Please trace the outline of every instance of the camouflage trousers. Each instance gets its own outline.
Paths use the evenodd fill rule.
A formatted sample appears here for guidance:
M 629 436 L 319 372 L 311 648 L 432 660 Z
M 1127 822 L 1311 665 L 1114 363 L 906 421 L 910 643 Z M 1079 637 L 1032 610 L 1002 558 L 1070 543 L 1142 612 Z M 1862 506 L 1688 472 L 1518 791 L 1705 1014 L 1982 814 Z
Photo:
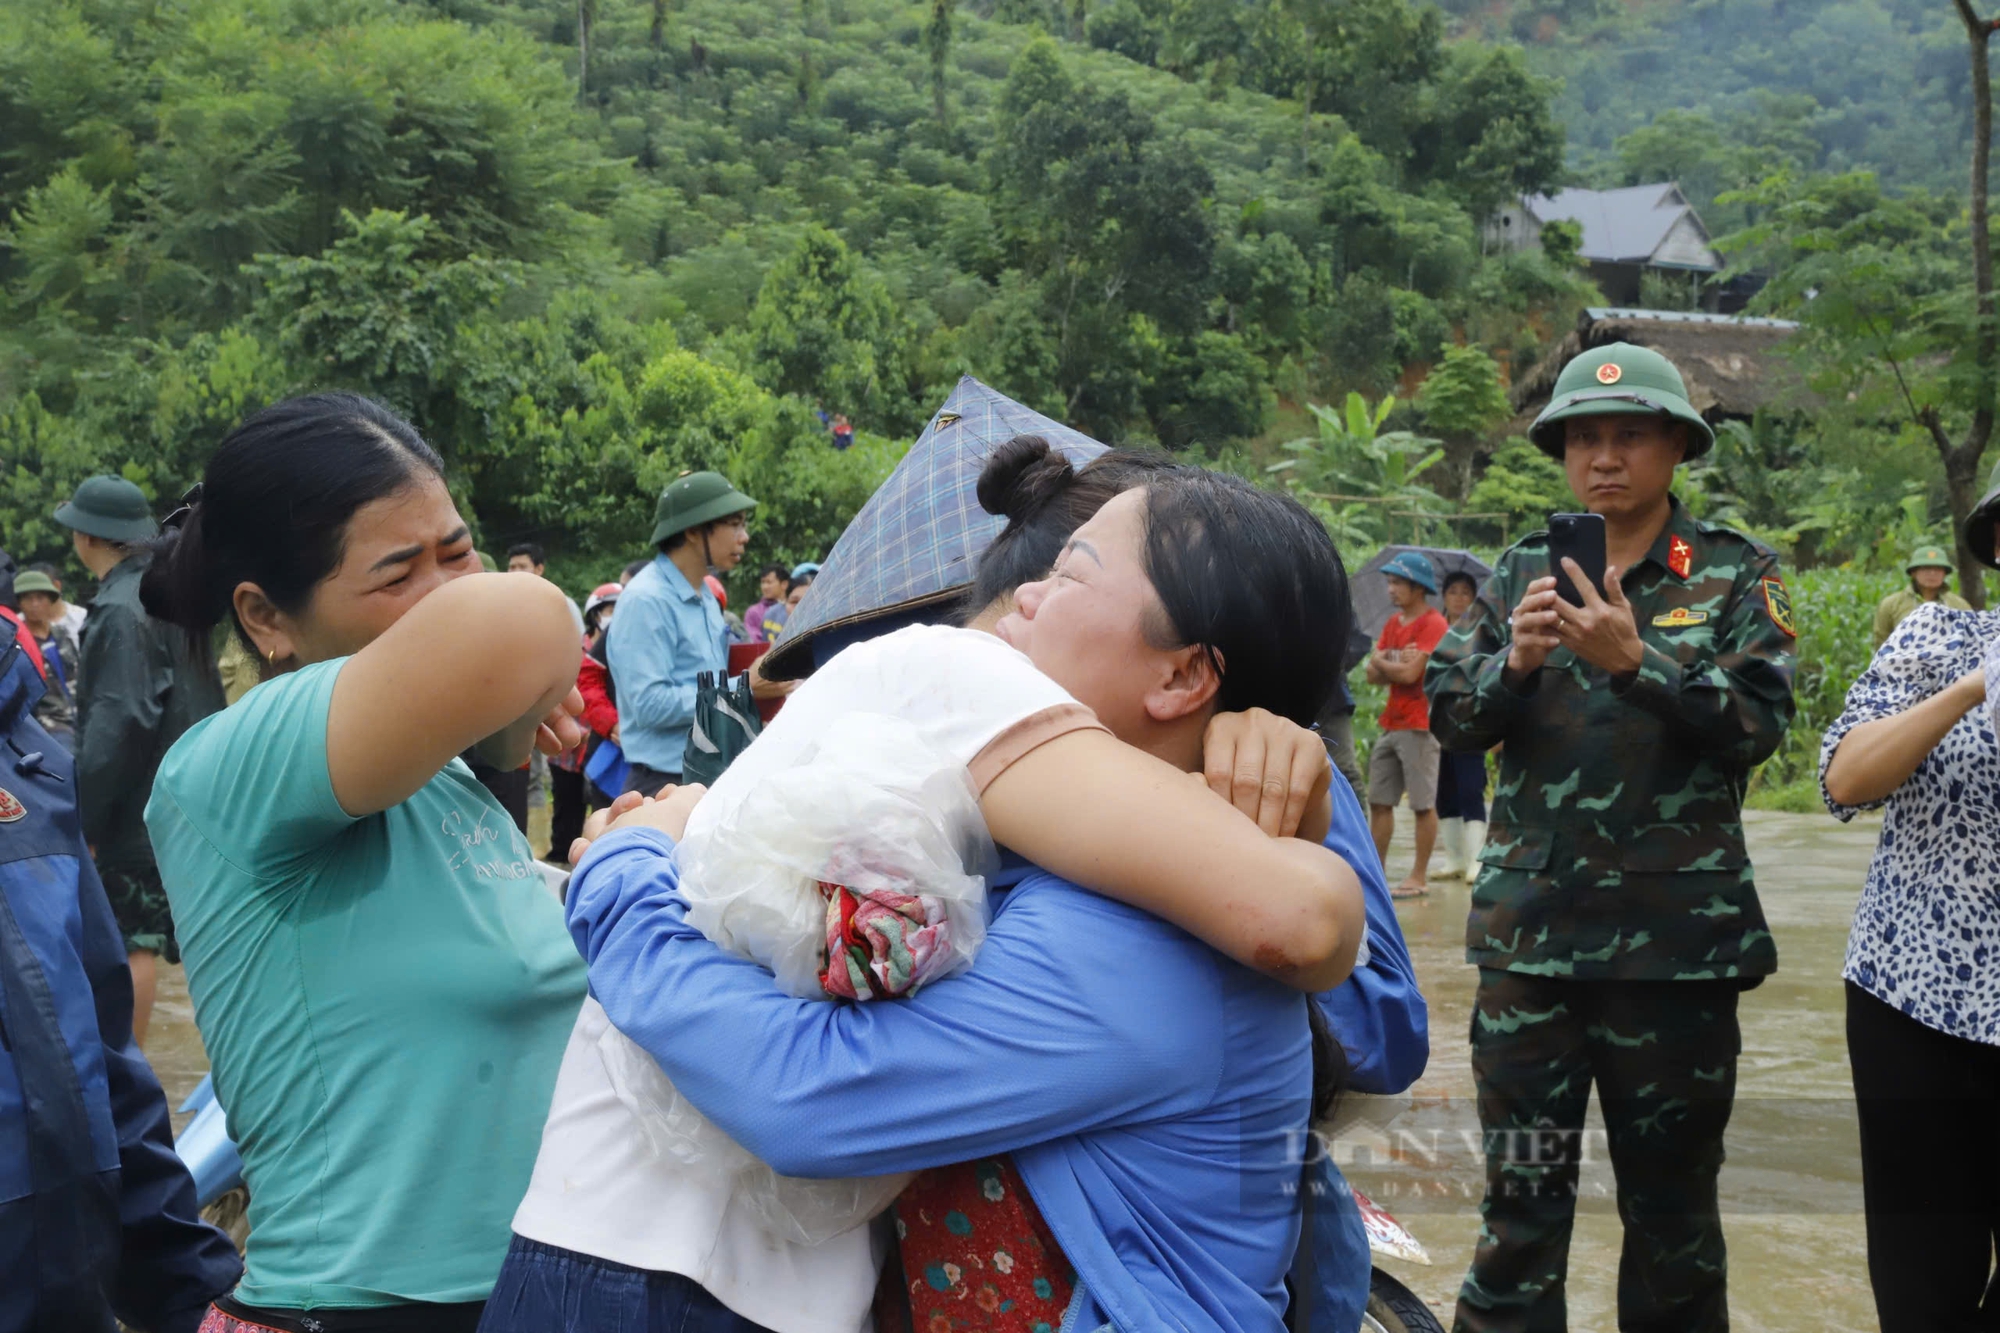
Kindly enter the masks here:
M 128 952 L 147 950 L 159 955 L 168 963 L 179 963 L 180 955 L 168 898 L 157 869 L 149 866 L 102 866 L 98 872 Z
M 1718 1212 L 1717 1188 L 1740 1048 L 1735 981 L 1572 981 L 1482 967 L 1471 1023 L 1471 1051 L 1486 1157 L 1486 1188 L 1476 1252 L 1457 1304 L 1454 1333 L 1556 1333 L 1567 1328 L 1566 1277 L 1589 1092 L 1597 1085 L 1624 1234 L 1618 1285 L 1618 1328 L 1630 1333 L 1716 1333 L 1727 1328 L 1725 1247 Z

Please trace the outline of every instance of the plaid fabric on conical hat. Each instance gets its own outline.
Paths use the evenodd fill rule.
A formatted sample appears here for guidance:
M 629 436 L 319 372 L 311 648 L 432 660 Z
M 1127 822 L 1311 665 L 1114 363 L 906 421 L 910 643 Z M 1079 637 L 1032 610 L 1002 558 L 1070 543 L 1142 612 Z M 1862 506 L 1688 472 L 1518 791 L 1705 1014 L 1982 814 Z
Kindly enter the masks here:
M 972 583 L 979 556 L 1006 523 L 981 508 L 975 491 L 985 461 L 998 445 L 1019 434 L 1038 434 L 1078 466 L 1105 451 L 1105 446 L 1014 401 L 968 375 L 962 379 L 901 462 L 845 529 L 764 662 L 765 673 L 775 680 L 809 675 L 816 663 L 811 647 L 814 636 L 859 622 L 948 602 Z

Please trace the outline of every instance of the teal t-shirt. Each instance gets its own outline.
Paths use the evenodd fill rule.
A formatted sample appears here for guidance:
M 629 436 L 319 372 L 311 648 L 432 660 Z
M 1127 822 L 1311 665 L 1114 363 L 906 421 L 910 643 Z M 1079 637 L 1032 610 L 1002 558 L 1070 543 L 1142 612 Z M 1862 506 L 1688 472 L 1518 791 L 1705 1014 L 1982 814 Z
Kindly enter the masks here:
M 328 769 L 325 731 L 341 658 L 267 682 L 187 732 L 163 759 L 145 815 L 175 918 L 194 1010 L 250 1188 L 248 1261 L 238 1299 L 283 1310 L 481 1300 L 489 1294 L 509 1242 L 509 1222 L 529 1180 L 563 1050 L 586 991 L 585 969 L 566 932 L 561 907 L 535 872 L 530 849 L 505 812 L 457 759 L 400 806 L 356 820 L 337 804 Z

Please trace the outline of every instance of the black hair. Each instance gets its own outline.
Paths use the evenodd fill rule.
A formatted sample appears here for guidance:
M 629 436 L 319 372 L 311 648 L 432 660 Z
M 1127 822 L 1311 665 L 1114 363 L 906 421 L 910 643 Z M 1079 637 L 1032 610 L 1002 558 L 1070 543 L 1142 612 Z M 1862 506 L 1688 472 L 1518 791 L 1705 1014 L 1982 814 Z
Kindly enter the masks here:
M 781 563 L 774 562 L 765 565 L 759 571 L 759 581 L 768 576 L 774 576 L 785 582 L 789 583 L 790 577 L 789 568 Z
M 787 579 L 786 588 L 787 594 L 800 588 L 810 586 L 814 581 L 814 575 L 807 574 Z
M 228 617 L 247 646 L 251 640 L 233 614 L 233 593 L 240 582 L 254 582 L 278 609 L 296 614 L 341 561 L 348 522 L 359 508 L 397 492 L 419 476 L 442 477 L 443 461 L 410 424 L 374 399 L 338 391 L 292 398 L 257 412 L 225 437 L 207 464 L 201 484 L 151 545 L 155 555 L 140 584 L 141 599 L 148 614 L 200 636 Z
M 1148 481 L 1143 561 L 1163 612 L 1147 629 L 1149 640 L 1159 647 L 1199 646 L 1207 651 L 1221 678 L 1215 704 L 1216 712 L 1241 712 L 1257 706 L 1310 727 L 1337 686 L 1351 615 L 1344 563 L 1324 526 L 1294 499 L 1227 474 L 1178 466 Z
M 651 559 L 643 558 L 631 562 L 625 567 L 619 581 L 621 585 L 629 583 L 632 578 L 651 564 Z
M 1478 582 L 1470 572 L 1462 570 L 1457 570 L 1446 575 L 1440 584 L 1440 595 L 1458 583 L 1464 583 L 1476 597 L 1478 590 Z
M 529 541 L 515 543 L 508 547 L 505 558 L 510 562 L 516 556 L 527 556 L 533 565 L 539 567 L 546 566 L 547 561 L 544 549 L 540 544 Z
M 1260 707 L 1310 727 L 1338 685 L 1352 617 L 1344 563 L 1324 526 L 1290 496 L 1262 489 L 1231 475 L 1179 465 L 1146 481 L 1144 566 L 1161 605 L 1160 622 L 1147 627 L 1148 636 L 1157 646 L 1201 646 L 1220 674 L 1216 712 L 1238 712 Z M 1329 1114 L 1348 1076 L 1350 1061 L 1315 999 L 1306 1000 L 1312 1056 L 1312 1115 L 1315 1122 Z
M 963 601 L 963 614 L 973 617 L 1021 585 L 1046 577 L 1072 534 L 1112 497 L 1143 482 L 1152 474 L 1176 466 L 1166 455 L 1151 451 L 1119 449 L 1101 455 L 1077 469 L 1041 435 L 1020 435 L 1003 442 L 986 460 L 975 491 L 983 509 L 1009 521 L 981 555 L 973 585 Z

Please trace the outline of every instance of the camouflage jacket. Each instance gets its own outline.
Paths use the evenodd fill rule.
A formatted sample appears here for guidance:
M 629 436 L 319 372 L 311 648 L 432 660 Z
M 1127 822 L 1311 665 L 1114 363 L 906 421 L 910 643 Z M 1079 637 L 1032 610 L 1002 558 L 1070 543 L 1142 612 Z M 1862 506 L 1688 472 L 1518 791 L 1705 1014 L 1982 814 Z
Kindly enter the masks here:
M 1776 953 L 1755 890 L 1739 815 L 1748 774 L 1774 751 L 1792 718 L 1795 627 L 1775 553 L 1730 529 L 1697 522 L 1676 499 L 1668 525 L 1648 555 L 1622 581 L 1644 644 L 1644 663 L 1634 677 L 1619 680 L 1560 647 L 1518 693 L 1503 681 L 1512 612 L 1529 583 L 1549 572 L 1545 533 L 1534 533 L 1504 553 L 1477 600 L 1433 654 L 1426 677 L 1433 731 L 1448 750 L 1481 751 L 1502 743 L 1497 787 L 1467 930 L 1468 960 L 1483 966 L 1578 979 L 1760 978 L 1776 969 Z

